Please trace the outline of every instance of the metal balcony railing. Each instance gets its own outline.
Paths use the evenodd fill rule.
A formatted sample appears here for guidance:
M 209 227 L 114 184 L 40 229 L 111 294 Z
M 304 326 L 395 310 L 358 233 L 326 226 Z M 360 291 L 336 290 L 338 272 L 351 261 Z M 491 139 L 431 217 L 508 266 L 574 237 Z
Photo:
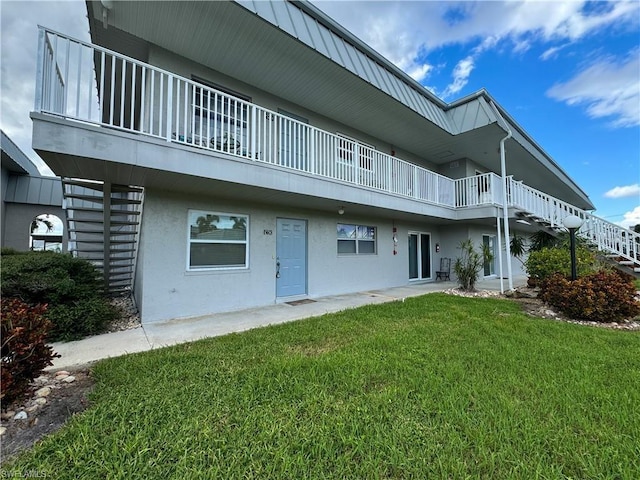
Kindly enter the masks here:
M 348 138 L 325 131 L 202 84 L 98 46 L 83 42 L 41 27 L 39 33 L 39 58 L 37 70 L 35 111 L 131 132 L 198 148 L 342 182 L 452 209 L 503 204 L 502 178 L 492 173 L 454 180 Z M 640 236 L 508 177 L 506 188 L 508 205 L 534 216 L 553 227 L 560 226 L 565 215 L 577 215 L 585 221 L 579 232 L 599 247 L 638 263 Z

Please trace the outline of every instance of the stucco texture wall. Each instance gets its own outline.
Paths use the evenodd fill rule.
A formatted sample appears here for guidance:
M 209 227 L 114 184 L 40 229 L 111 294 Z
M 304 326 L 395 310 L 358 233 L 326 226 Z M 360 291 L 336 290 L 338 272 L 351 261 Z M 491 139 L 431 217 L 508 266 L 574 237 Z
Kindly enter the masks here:
M 407 233 L 410 229 L 432 233 L 432 245 L 441 240 L 436 228 L 420 224 L 396 224 L 398 240 L 397 254 L 393 254 L 393 221 L 389 219 L 350 216 L 348 211 L 343 215 L 298 209 L 294 207 L 258 207 L 252 204 L 222 199 L 146 189 L 138 268 L 139 272 L 136 295 L 144 323 L 156 322 L 176 318 L 192 317 L 271 304 L 277 301 L 275 272 L 277 231 L 276 224 L 278 217 L 307 220 L 308 250 L 307 276 L 309 297 L 315 297 L 403 285 L 408 283 Z M 249 216 L 249 269 L 187 271 L 188 211 L 191 209 Z M 337 223 L 356 224 L 377 227 L 377 253 L 373 255 L 338 255 L 336 227 Z
M 44 214 L 55 215 L 64 222 L 65 217 L 64 210 L 59 207 L 14 203 L 6 202 L 3 217 L 2 246 L 17 249 L 15 250 L 25 251 L 29 249 L 30 225 L 32 221 L 37 215 Z M 66 251 L 67 239 L 67 231 L 65 227 L 63 230 L 63 247 Z

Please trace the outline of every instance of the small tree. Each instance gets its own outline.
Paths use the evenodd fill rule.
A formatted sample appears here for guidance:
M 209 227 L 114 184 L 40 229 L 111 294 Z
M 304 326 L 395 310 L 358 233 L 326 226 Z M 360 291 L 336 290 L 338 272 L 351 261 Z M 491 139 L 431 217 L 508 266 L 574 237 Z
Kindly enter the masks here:
M 514 256 L 524 267 L 524 261 L 522 258 L 527 252 L 527 250 L 524 237 L 518 235 L 514 233 L 509 245 L 510 245 L 510 252 L 512 256 Z
M 454 269 L 461 289 L 468 291 L 473 291 L 480 272 L 486 262 L 493 260 L 493 256 L 488 247 L 483 244 L 480 251 L 475 250 L 472 240 L 468 239 L 461 242 L 459 248 L 462 252 L 461 257 L 457 258 L 454 264 Z

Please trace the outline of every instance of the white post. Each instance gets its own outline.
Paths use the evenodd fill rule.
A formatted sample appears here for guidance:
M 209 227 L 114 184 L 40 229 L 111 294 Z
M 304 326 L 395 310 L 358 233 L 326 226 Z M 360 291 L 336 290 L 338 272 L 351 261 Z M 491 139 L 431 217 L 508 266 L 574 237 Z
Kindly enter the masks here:
M 252 103 L 251 110 L 251 120 L 250 133 L 251 137 L 250 154 L 251 159 L 257 159 L 256 144 L 257 120 L 257 116 L 256 105 Z
M 42 105 L 44 65 L 44 50 L 46 33 L 42 27 L 39 27 L 37 54 L 36 81 L 34 111 L 39 113 L 42 109 Z
M 173 96 L 173 77 L 168 75 L 167 84 L 167 104 L 166 117 L 165 115 L 167 125 L 166 136 L 166 141 L 170 142 L 172 138 L 172 134 Z M 186 131 L 185 133 L 185 140 L 186 138 Z

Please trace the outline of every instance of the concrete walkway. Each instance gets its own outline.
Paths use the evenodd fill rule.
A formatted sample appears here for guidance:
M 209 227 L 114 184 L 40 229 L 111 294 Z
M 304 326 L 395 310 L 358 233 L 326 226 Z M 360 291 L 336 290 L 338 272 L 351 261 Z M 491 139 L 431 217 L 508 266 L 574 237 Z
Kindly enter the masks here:
M 303 303 L 294 306 L 284 303 L 280 303 L 263 307 L 199 317 L 147 324 L 134 329 L 94 336 L 78 341 L 52 344 L 54 351 L 61 355 L 48 370 L 53 370 L 85 364 L 109 357 L 115 357 L 123 355 L 235 332 L 312 317 L 370 304 L 378 304 L 458 287 L 456 282 L 440 282 L 422 283 L 399 287 L 317 298 L 313 302 Z M 476 285 L 479 290 L 500 291 L 500 283 L 498 279 L 480 280 Z M 518 285 L 526 283 L 526 278 L 517 278 L 514 283 Z M 506 279 L 503 288 L 509 288 Z

